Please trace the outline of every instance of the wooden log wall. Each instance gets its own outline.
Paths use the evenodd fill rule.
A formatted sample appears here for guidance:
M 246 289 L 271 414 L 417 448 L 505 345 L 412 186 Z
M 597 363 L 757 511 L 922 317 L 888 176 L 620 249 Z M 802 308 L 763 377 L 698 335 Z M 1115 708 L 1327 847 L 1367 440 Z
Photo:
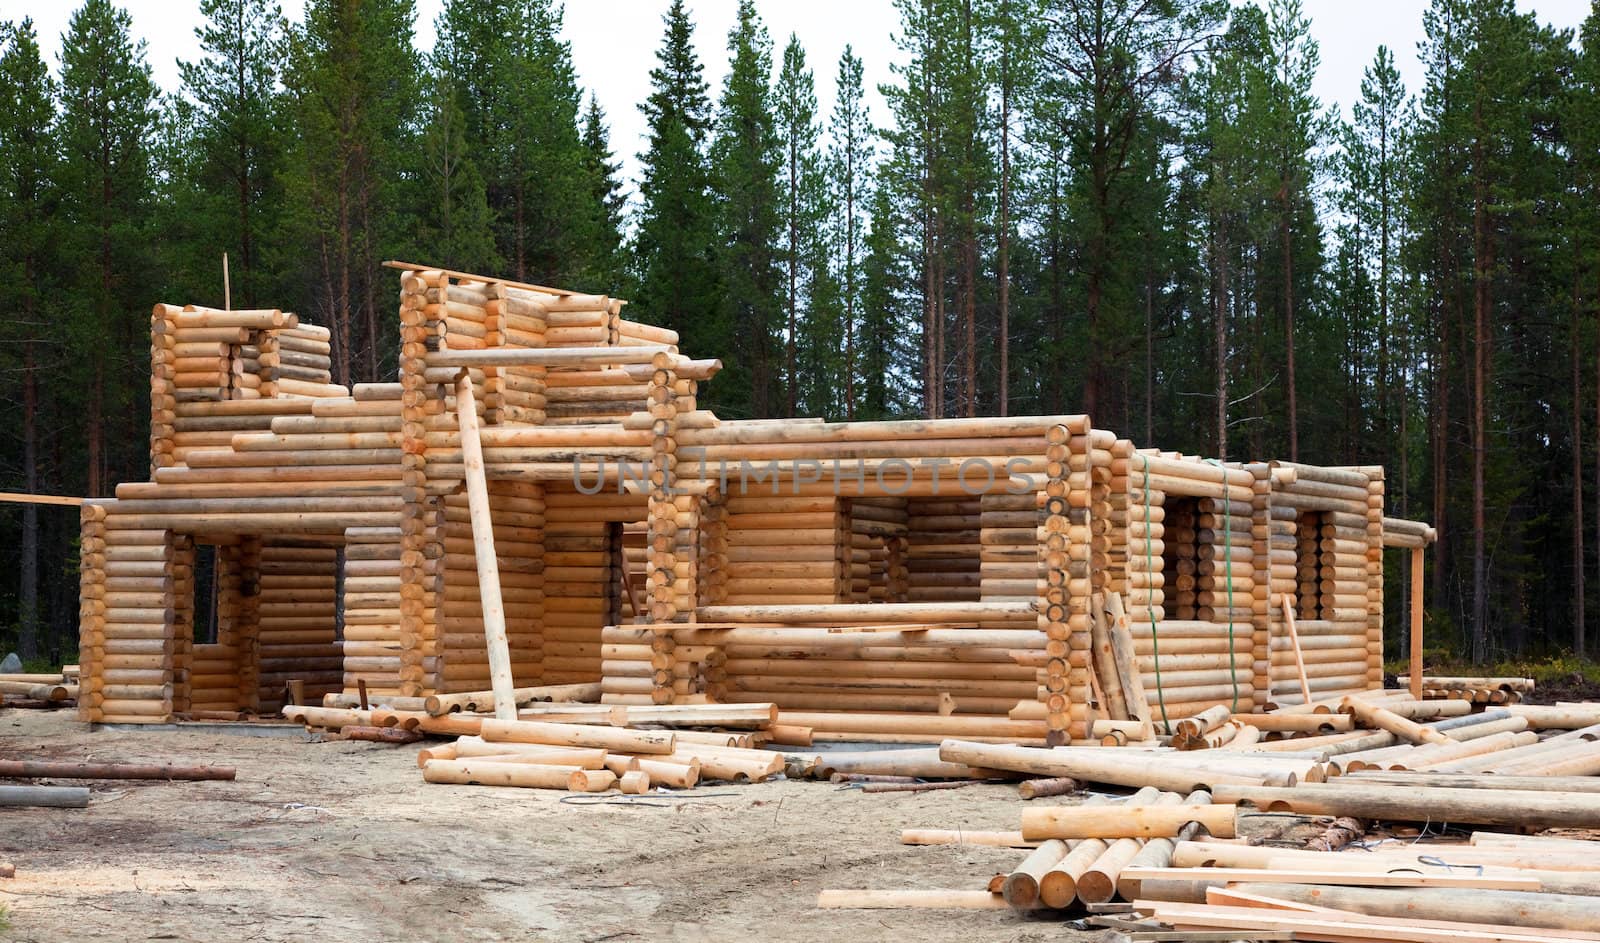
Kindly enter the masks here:
M 353 528 L 346 530 L 343 551 L 343 692 L 356 695 L 364 682 L 370 696 L 395 696 L 407 689 L 406 679 L 420 673 L 425 680 L 436 674 L 436 639 L 428 636 L 408 637 L 402 630 L 402 610 L 405 588 L 402 578 L 402 528 L 394 526 Z M 417 588 L 425 612 L 436 607 L 439 559 L 426 559 L 420 569 L 429 576 Z M 437 683 L 425 683 L 423 691 L 433 693 Z
M 849 537 L 853 542 L 854 524 L 843 511 L 840 500 L 831 496 L 799 497 L 767 495 L 761 489 L 745 495 L 734 494 L 725 499 L 720 526 L 727 544 L 728 565 L 720 603 L 731 605 L 764 604 L 818 604 L 839 602 L 853 588 L 845 582 L 854 547 L 840 545 L 840 528 L 851 528 Z
M 263 540 L 260 555 L 258 619 L 258 697 L 261 711 L 277 712 L 284 704 L 284 685 L 293 679 L 304 683 L 307 703 L 320 704 L 323 695 L 354 687 L 354 677 L 392 678 L 398 666 L 390 667 L 383 656 L 364 655 L 349 659 L 338 630 L 339 548 L 331 545 L 315 545 L 289 538 Z
M 174 658 L 179 643 L 173 632 L 176 615 L 175 584 L 190 577 L 178 560 L 171 533 L 157 529 L 114 528 L 116 502 L 85 503 L 82 521 L 80 656 L 80 718 L 89 722 L 126 723 L 157 723 L 172 720 L 178 666 Z
M 910 498 L 907 503 L 907 565 L 908 581 L 907 602 L 978 601 L 981 597 L 981 552 L 982 508 L 979 496 L 961 494 L 958 489 L 955 496 L 933 496 Z
M 1275 462 L 1272 467 L 1292 470 L 1295 480 L 1274 486 L 1271 497 L 1272 559 L 1271 655 L 1270 702 L 1293 705 L 1303 701 L 1293 649 L 1279 604 L 1285 591 L 1296 595 L 1296 629 L 1312 695 L 1322 699 L 1382 685 L 1381 575 L 1383 482 L 1380 468 L 1344 469 Z
M 1041 568 L 1038 533 L 1042 516 L 1035 493 L 1012 494 L 1005 491 L 983 494 L 980 499 L 980 600 L 986 601 L 1026 602 L 1037 597 Z
M 897 497 L 856 497 L 847 501 L 852 533 L 858 549 L 867 549 L 867 562 L 864 585 L 858 569 L 853 575 L 850 598 L 854 602 L 905 602 L 908 587 L 907 552 L 909 545 L 909 516 L 906 499 Z
M 523 686 L 543 684 L 544 666 L 546 507 L 542 483 L 494 481 L 489 483 L 495 541 L 514 682 Z M 443 592 L 438 602 L 439 652 L 437 689 L 445 693 L 488 690 L 491 682 L 482 616 L 476 558 L 466 495 L 457 493 L 444 498 L 443 565 Z M 555 588 L 562 593 L 571 592 L 571 587 L 563 583 Z
M 545 498 L 543 660 L 543 684 L 601 681 L 603 667 L 602 628 L 621 616 L 631 620 L 634 615 L 626 602 L 626 589 L 621 583 L 621 567 L 627 559 L 627 535 L 631 526 L 639 549 L 643 550 L 643 531 L 636 526 L 647 514 L 643 495 L 620 495 L 608 490 L 595 495 L 583 495 L 569 485 L 548 485 Z M 635 558 L 634 589 L 641 600 L 645 599 L 642 559 Z
M 1137 574 L 1146 588 L 1130 587 L 1130 625 L 1145 687 L 1158 720 L 1177 721 L 1223 702 L 1246 712 L 1265 702 L 1271 639 L 1265 587 L 1257 591 L 1257 551 L 1265 552 L 1271 493 L 1268 467 L 1220 466 L 1151 451 L 1116 459 L 1114 469 L 1128 468 L 1129 507 L 1144 519 L 1129 528 L 1130 579 Z
M 167 577 L 166 562 L 162 557 L 146 560 L 120 559 L 113 563 L 108 557 L 105 504 L 89 499 L 80 508 L 80 572 L 79 647 L 80 681 L 78 701 L 78 718 L 85 722 L 99 721 L 103 715 L 102 705 L 105 695 L 104 660 L 107 653 L 107 615 L 106 594 L 114 589 L 164 592 Z M 155 654 L 165 654 L 164 648 L 156 648 Z

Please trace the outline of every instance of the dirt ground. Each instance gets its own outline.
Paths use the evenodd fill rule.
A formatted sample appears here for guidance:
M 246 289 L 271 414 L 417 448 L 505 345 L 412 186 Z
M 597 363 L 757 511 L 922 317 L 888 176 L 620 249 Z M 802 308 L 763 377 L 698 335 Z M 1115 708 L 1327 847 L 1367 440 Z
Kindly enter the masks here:
M 811 781 L 739 786 L 713 783 L 679 796 L 629 804 L 575 805 L 554 791 L 425 785 L 415 764 L 416 747 L 258 738 L 213 733 L 92 731 L 63 712 L 0 711 L 0 758 L 202 762 L 236 766 L 237 781 L 185 783 L 98 782 L 87 810 L 0 808 L 0 859 L 15 863 L 18 876 L 0 880 L 0 902 L 11 914 L 1 940 L 325 941 L 460 940 L 641 941 L 960 939 L 967 941 L 1102 940 L 1106 935 L 1075 932 L 1059 921 L 1021 918 L 1008 911 L 819 911 L 814 900 L 820 888 L 976 888 L 1020 860 L 1021 852 L 970 846 L 908 847 L 897 842 L 903 826 L 1015 829 L 1021 803 L 1011 786 L 981 786 L 919 794 L 862 794 Z

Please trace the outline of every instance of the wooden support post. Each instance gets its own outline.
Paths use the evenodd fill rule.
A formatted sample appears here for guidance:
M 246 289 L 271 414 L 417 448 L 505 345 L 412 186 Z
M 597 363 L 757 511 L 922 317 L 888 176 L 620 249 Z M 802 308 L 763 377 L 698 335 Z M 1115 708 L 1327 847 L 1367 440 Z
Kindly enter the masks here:
M 1298 636 L 1294 613 L 1294 598 L 1286 593 L 1282 598 L 1281 603 L 1286 626 L 1292 646 L 1292 651 L 1302 691 L 1303 703 L 1310 704 L 1314 699 L 1311 692 L 1306 670 L 1303 653 Z
M 1411 697 L 1415 700 L 1421 700 L 1423 696 L 1423 577 L 1424 549 L 1419 546 L 1412 549 L 1410 563 L 1410 615 L 1409 638 L 1410 663 L 1409 668 L 1409 684 Z
M 476 411 L 475 393 L 470 375 L 463 369 L 456 386 L 457 409 L 482 611 L 482 618 L 494 700 L 495 717 L 500 720 L 516 720 L 516 703 L 488 491 Z

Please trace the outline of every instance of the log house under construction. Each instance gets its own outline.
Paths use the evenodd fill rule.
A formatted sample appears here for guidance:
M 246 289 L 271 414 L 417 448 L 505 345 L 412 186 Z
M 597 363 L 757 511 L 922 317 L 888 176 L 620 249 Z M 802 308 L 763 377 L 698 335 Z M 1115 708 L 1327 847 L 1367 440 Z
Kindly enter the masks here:
M 1139 446 L 1081 415 L 837 423 L 806 420 L 725 421 L 697 407 L 697 391 L 721 366 L 678 350 L 676 333 L 623 319 L 616 299 L 400 264 L 398 383 L 332 385 L 329 333 L 277 310 L 233 311 L 156 305 L 151 326 L 151 477 L 82 506 L 81 719 L 93 722 L 151 723 L 278 710 L 287 680 L 301 681 L 309 698 L 366 691 L 376 700 L 522 685 L 599 682 L 606 703 L 776 702 L 787 719 L 838 739 L 936 740 L 944 736 L 1057 743 L 1089 737 L 1095 713 L 1177 720 L 1223 703 L 1242 713 L 1382 686 L 1384 547 L 1425 547 L 1432 528 L 1384 517 L 1384 471 L 1271 462 L 1215 462 Z M 1148 706 L 1129 704 L 1095 627 L 1124 618 Z

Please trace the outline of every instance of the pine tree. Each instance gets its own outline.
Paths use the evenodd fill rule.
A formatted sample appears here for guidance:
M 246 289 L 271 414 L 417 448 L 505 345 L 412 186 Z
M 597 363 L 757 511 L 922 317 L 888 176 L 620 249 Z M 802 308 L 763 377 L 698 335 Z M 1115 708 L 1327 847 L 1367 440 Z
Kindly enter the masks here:
M 855 341 L 865 316 L 862 295 L 864 288 L 863 259 L 868 207 L 867 201 L 875 151 L 870 119 L 864 102 L 862 62 L 848 44 L 840 57 L 836 88 L 836 99 L 829 129 L 831 141 L 826 167 L 830 195 L 832 239 L 835 247 L 834 280 L 838 284 L 844 340 L 844 418 L 855 419 L 858 370 Z M 882 415 L 885 405 L 881 396 L 875 405 Z
M 1570 136 L 1573 146 L 1575 183 L 1579 194 L 1591 195 L 1600 191 L 1600 9 L 1594 9 L 1580 29 L 1581 51 L 1575 71 L 1576 84 L 1570 102 Z M 1575 258 L 1575 279 L 1582 279 L 1584 286 L 1575 291 L 1576 298 L 1586 300 L 1596 324 L 1600 324 L 1600 214 L 1596 213 L 1592 199 L 1580 198 L 1581 255 Z M 1573 652 L 1584 658 L 1587 648 L 1582 575 L 1575 577 L 1575 590 L 1579 599 L 1573 629 Z M 1596 449 L 1594 463 L 1595 500 L 1594 539 L 1597 561 L 1595 585 L 1600 586 L 1600 448 Z M 1600 333 L 1595 344 L 1594 438 L 1600 439 Z M 1575 504 L 1575 527 L 1582 527 L 1583 492 L 1581 478 L 1576 475 L 1573 483 Z M 1575 557 L 1581 570 L 1583 563 L 1582 535 L 1577 536 Z M 1574 436 L 1574 455 L 1581 455 L 1581 434 Z M 1574 399 L 1578 399 L 1578 382 L 1574 381 Z
M 156 91 L 145 56 L 145 43 L 132 41 L 130 16 L 105 0 L 88 0 L 72 16 L 62 43 L 61 89 L 63 105 L 58 135 L 63 157 L 60 169 L 64 250 L 74 262 L 71 283 L 73 344 L 87 362 L 85 425 L 87 435 L 85 492 L 91 496 L 107 495 L 113 481 L 143 466 L 144 416 L 139 400 L 147 389 L 148 361 L 137 353 L 144 348 L 147 304 L 142 303 L 152 260 L 143 228 L 151 185 L 149 136 L 155 121 Z
M 219 249 L 229 254 L 232 298 L 243 309 L 268 301 L 267 283 L 262 268 L 262 243 L 277 225 L 273 215 L 282 204 L 278 179 L 285 143 L 277 86 L 287 27 L 276 4 L 266 0 L 202 0 L 200 9 L 207 22 L 195 31 L 204 55 L 198 61 L 178 63 L 186 96 L 193 104 L 193 134 L 182 139 L 187 181 L 196 197 L 195 206 L 183 209 L 196 238 L 193 249 L 198 258 L 184 258 L 181 263 L 209 274 L 217 263 L 213 256 Z
M 860 359 L 861 387 L 857 415 L 864 420 L 899 418 L 914 412 L 918 396 L 915 382 L 920 363 L 919 354 L 917 286 L 910 274 L 902 249 L 893 199 L 887 187 L 879 186 L 867 196 L 870 227 L 865 233 L 861 292 Z
M 724 348 L 714 345 L 722 330 L 711 316 L 721 305 L 714 244 L 715 208 L 710 193 L 705 148 L 710 119 L 706 85 L 692 45 L 692 25 L 682 0 L 674 0 L 664 18 L 666 30 L 656 66 L 651 72 L 652 92 L 641 108 L 649 123 L 648 150 L 641 155 L 640 210 L 637 226 L 636 245 L 639 282 L 635 300 L 644 318 L 679 332 L 681 347 L 704 357 Z M 724 380 L 707 388 L 712 396 L 731 384 Z
M 833 415 L 833 401 L 843 385 L 833 345 L 843 330 L 833 295 L 827 265 L 827 192 L 819 148 L 820 131 L 813 77 L 797 36 L 792 34 L 784 52 L 776 90 L 776 129 L 780 144 L 781 244 L 780 263 L 784 272 L 783 305 L 786 318 L 786 415 L 796 416 L 804 388 L 811 392 L 803 398 L 807 414 Z M 802 328 L 813 341 L 806 345 L 807 362 L 803 369 L 797 356 Z
M 751 0 L 741 0 L 736 22 L 729 34 L 730 69 L 718 105 L 715 134 L 710 148 L 711 177 L 717 198 L 717 225 L 722 295 L 720 303 L 722 335 L 713 340 L 712 355 L 733 351 L 731 373 L 719 395 L 733 407 L 758 418 L 777 414 L 779 375 L 774 363 L 780 272 L 774 248 L 780 238 L 779 146 L 771 92 L 772 46 Z
M 423 85 L 412 46 L 413 0 L 313 0 L 307 6 L 305 23 L 292 31 L 285 81 L 290 97 L 290 115 L 298 132 L 285 171 L 286 198 L 293 215 L 287 220 L 286 251 L 305 248 L 288 264 L 313 274 L 307 289 L 317 322 L 330 326 L 334 381 L 377 380 L 394 347 L 397 330 L 391 318 L 380 316 L 394 288 L 379 264 L 385 255 L 406 244 L 415 208 L 408 162 L 415 161 L 415 111 Z
M 622 238 L 626 200 L 618 175 L 621 164 L 614 160 L 608 141 L 609 133 L 605 123 L 605 117 L 596 97 L 592 93 L 585 113 L 582 137 L 585 154 L 584 166 L 587 174 L 595 217 L 592 223 L 594 242 L 589 254 L 590 264 L 587 279 L 598 289 L 613 293 L 624 286 L 625 266 Z
M 1044 51 L 1048 77 L 1044 85 L 1045 119 L 1060 124 L 1078 167 L 1076 227 L 1083 248 L 1082 287 L 1087 336 L 1082 353 L 1088 363 L 1081 408 L 1093 416 L 1116 402 L 1108 368 L 1124 359 L 1129 332 L 1124 312 L 1136 310 L 1134 284 L 1124 263 L 1131 257 L 1127 249 L 1137 241 L 1120 209 L 1129 197 L 1130 160 L 1138 137 L 1151 131 L 1150 117 L 1168 112 L 1173 78 L 1214 31 L 1224 6 L 1208 0 L 1178 0 L 1157 4 L 1130 4 L 1114 0 L 1087 0 L 1083 2 L 1051 2 L 1047 14 L 1050 26 Z
M 32 21 L 25 18 L 19 23 L 0 23 L 0 164 L 0 232 L 7 234 L 0 242 L 0 275 L 9 287 L 13 302 L 0 325 L 0 346 L 6 357 L 0 367 L 20 376 L 21 415 L 19 449 L 23 491 L 32 493 L 40 491 L 40 377 L 52 338 L 44 305 L 52 268 L 51 247 L 57 236 L 52 210 L 57 199 L 54 183 L 56 157 L 51 131 L 54 120 L 55 86 L 41 57 Z M 40 655 L 40 526 L 38 505 L 26 503 L 20 507 L 21 529 L 18 563 L 17 651 L 25 661 Z
M 1295 353 L 1297 306 L 1304 304 L 1308 291 L 1304 265 L 1297 285 L 1297 247 L 1313 249 L 1312 271 L 1320 267 L 1320 234 L 1309 199 L 1314 182 L 1311 154 L 1320 145 L 1323 128 L 1311 87 L 1320 60 L 1318 43 L 1310 37 L 1310 20 L 1304 16 L 1302 0 L 1270 0 L 1266 27 L 1270 53 L 1268 69 L 1264 70 L 1267 126 L 1264 130 L 1270 156 L 1270 186 L 1275 207 L 1278 248 L 1278 288 L 1283 328 L 1288 455 L 1291 461 L 1299 461 L 1300 424 Z

